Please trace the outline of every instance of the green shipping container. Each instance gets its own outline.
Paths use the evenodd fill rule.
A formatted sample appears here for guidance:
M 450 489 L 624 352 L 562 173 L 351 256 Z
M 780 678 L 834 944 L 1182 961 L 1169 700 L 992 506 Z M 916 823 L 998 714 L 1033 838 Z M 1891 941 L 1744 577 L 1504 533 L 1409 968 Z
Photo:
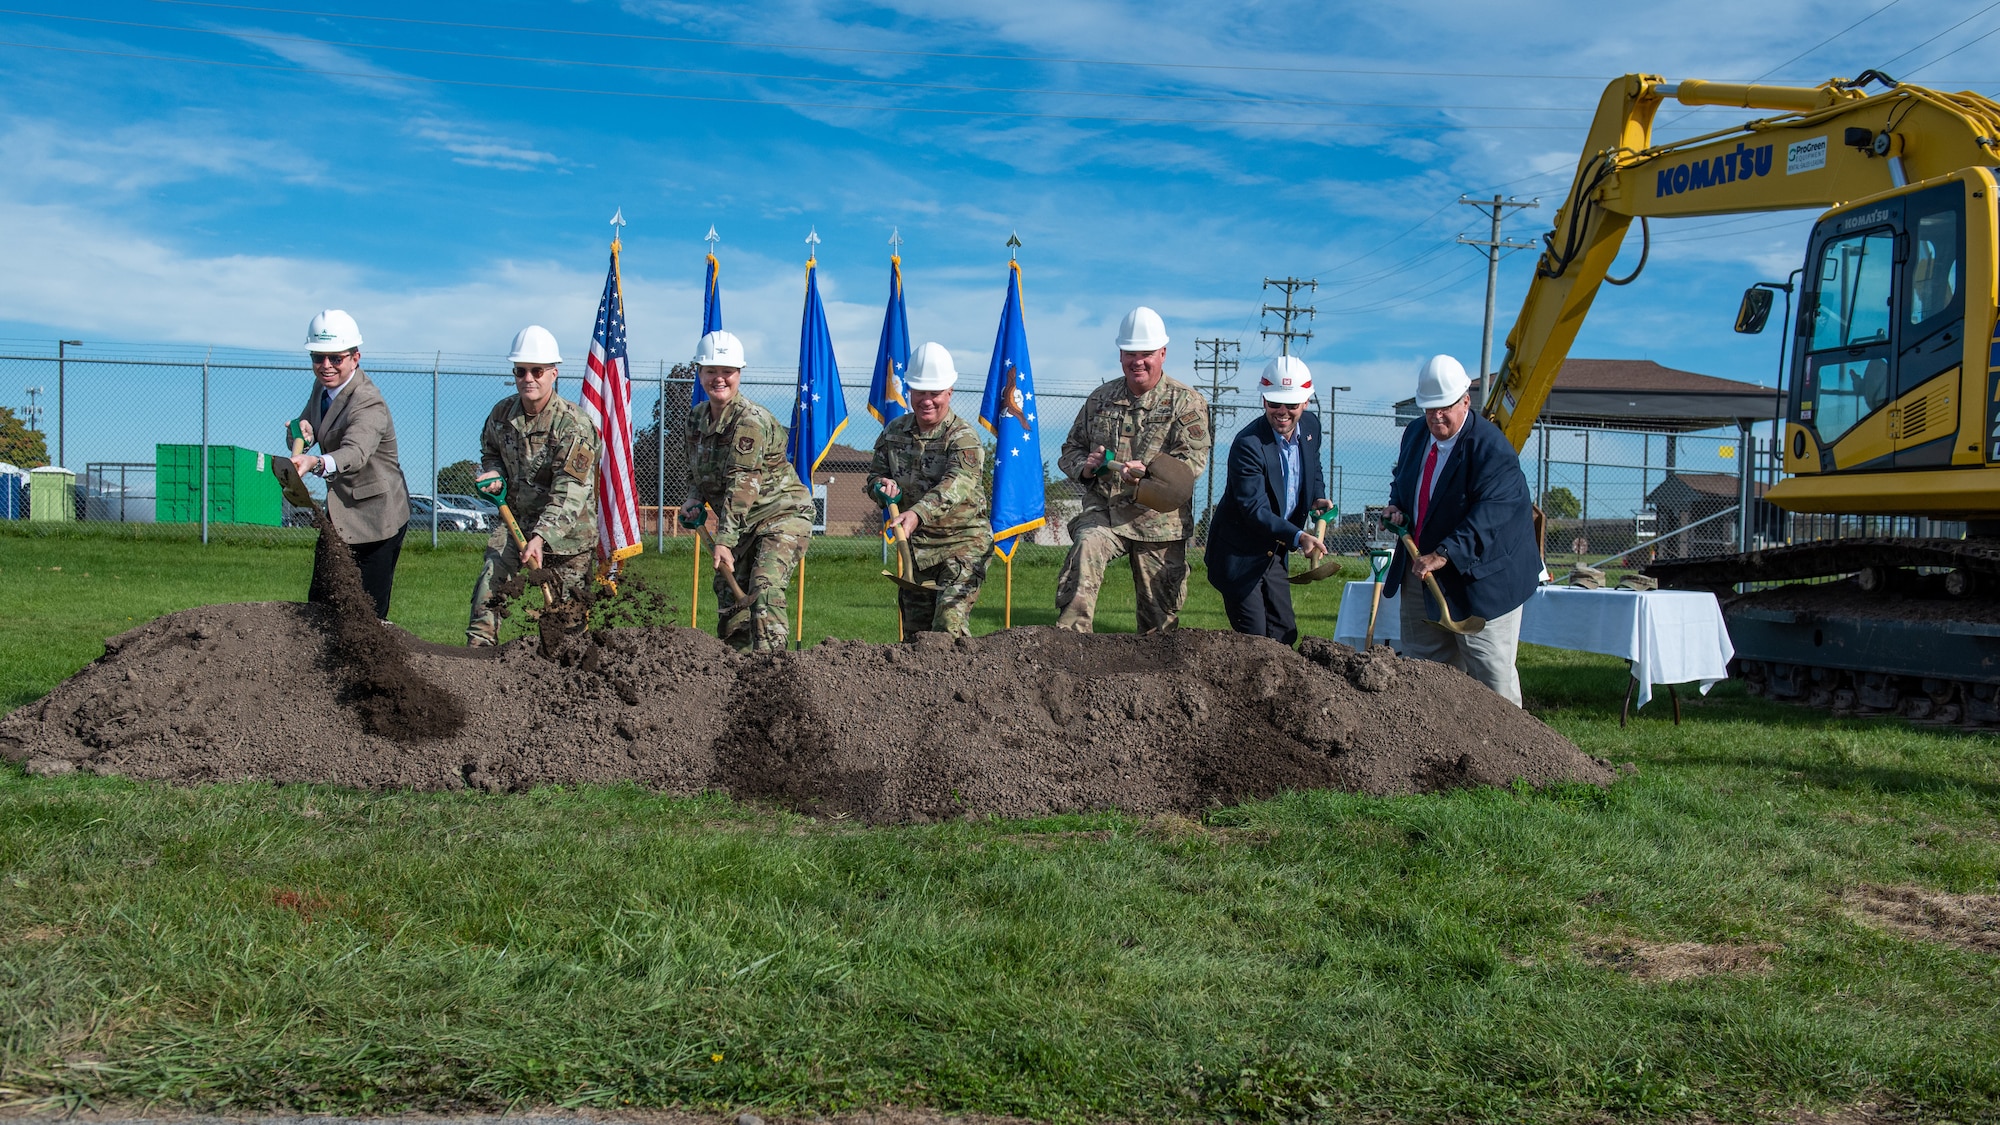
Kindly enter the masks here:
M 281 491 L 264 452 L 233 446 L 209 446 L 209 522 L 281 526 L 283 512 Z M 199 522 L 202 484 L 200 469 L 201 445 L 161 444 L 156 447 L 156 518 L 158 522 Z

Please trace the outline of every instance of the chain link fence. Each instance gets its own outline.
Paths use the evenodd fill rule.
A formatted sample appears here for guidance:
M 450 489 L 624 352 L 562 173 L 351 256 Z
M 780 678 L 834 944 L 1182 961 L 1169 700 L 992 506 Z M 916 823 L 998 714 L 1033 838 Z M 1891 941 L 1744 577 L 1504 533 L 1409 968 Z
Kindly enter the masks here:
M 0 430 L 0 461 L 26 471 L 47 465 L 68 471 L 0 475 L 0 519 L 153 527 L 156 534 L 279 544 L 310 539 L 303 513 L 282 504 L 267 459 L 282 452 L 284 424 L 300 413 L 314 384 L 303 354 L 169 347 L 0 344 Z M 1682 434 L 1630 429 L 1542 427 L 1522 452 L 1523 470 L 1548 520 L 1546 549 L 1551 569 L 1612 558 L 1693 557 L 1800 539 L 1879 534 L 1958 534 L 1963 527 L 1927 521 L 1790 516 L 1760 499 L 1776 476 L 1769 440 L 1741 430 Z M 490 408 L 513 391 L 505 362 L 493 357 L 364 353 L 364 368 L 381 389 L 395 418 L 400 461 L 414 497 L 410 541 L 440 546 L 482 542 L 491 531 L 494 513 L 471 496 L 481 425 Z M 1337 551 L 1360 553 L 1374 532 L 1366 509 L 1385 502 L 1398 443 L 1415 413 L 1350 401 L 1314 400 L 1326 439 L 1328 492 L 1342 515 L 1332 535 Z M 682 534 L 671 513 L 686 495 L 688 466 L 680 435 L 688 409 L 693 371 L 661 360 L 632 364 L 635 465 L 643 526 L 649 541 Z M 823 535 L 868 537 L 880 517 L 861 490 L 878 426 L 864 407 L 865 390 L 849 385 L 850 422 L 813 476 Z M 1040 544 L 1065 545 L 1067 520 L 1081 508 L 1081 489 L 1053 468 L 1085 391 L 1046 389 L 1038 394 L 1049 524 L 1033 537 Z M 1214 406 L 1218 457 L 1195 485 L 1199 548 L 1222 488 L 1228 438 L 1259 415 L 1254 402 Z M 783 420 L 790 417 L 796 384 L 785 368 L 750 368 L 742 392 Z M 977 414 L 977 384 L 969 379 L 953 405 L 963 417 Z M 575 402 L 581 363 L 571 363 L 557 390 Z

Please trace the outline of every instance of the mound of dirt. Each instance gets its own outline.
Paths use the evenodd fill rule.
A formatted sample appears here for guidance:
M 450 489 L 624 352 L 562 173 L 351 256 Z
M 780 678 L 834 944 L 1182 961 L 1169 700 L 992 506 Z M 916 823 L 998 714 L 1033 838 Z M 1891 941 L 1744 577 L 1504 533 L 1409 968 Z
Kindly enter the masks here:
M 1330 788 L 1390 795 L 1527 781 L 1609 783 L 1614 771 L 1454 669 L 1312 639 L 1297 652 L 1262 638 L 1187 629 L 1158 637 L 1080 635 L 1036 626 L 956 642 L 931 633 L 906 646 L 831 641 L 801 653 L 747 658 L 693 629 L 621 628 L 595 631 L 552 650 L 530 639 L 483 651 L 436 646 L 375 623 L 400 648 L 410 680 L 463 704 L 463 727 L 424 738 L 389 737 L 348 701 L 337 613 L 316 605 L 264 603 L 205 607 L 169 615 L 108 642 L 106 655 L 45 698 L 0 721 L 0 755 L 45 775 L 76 768 L 153 780 L 327 782 L 358 788 L 518 790 L 541 784 L 627 781 L 678 794 L 716 789 L 813 813 L 883 823 L 990 814 L 1010 817 L 1100 809 L 1182 814 L 1291 789 Z

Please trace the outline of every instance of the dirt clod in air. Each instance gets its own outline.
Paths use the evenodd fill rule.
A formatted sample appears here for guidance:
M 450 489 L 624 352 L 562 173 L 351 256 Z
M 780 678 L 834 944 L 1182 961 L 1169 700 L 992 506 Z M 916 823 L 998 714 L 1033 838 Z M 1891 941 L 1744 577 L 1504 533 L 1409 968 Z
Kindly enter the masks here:
M 463 727 L 421 742 L 383 736 L 371 712 L 356 712 L 321 675 L 299 675 L 297 652 L 311 651 L 325 625 L 319 607 L 274 603 L 206 607 L 170 615 L 108 642 L 106 656 L 39 701 L 0 721 L 0 756 L 65 760 L 95 772 L 177 781 L 327 782 L 359 788 L 471 789 L 500 794 L 540 785 L 631 781 L 677 795 L 716 790 L 824 817 L 883 823 L 1117 809 L 1152 816 L 1179 832 L 1212 807 L 1309 788 L 1399 795 L 1516 782 L 1609 784 L 1615 771 L 1454 669 L 1312 639 L 1297 652 L 1265 639 L 1192 629 L 1154 637 L 1084 635 L 1033 626 L 961 641 L 930 633 L 902 646 L 831 640 L 800 653 L 748 657 L 693 629 L 603 625 L 618 600 L 591 599 L 587 626 L 476 651 L 428 644 L 370 621 L 372 628 L 399 640 L 411 682 L 463 702 Z
M 382 624 L 347 546 L 322 509 L 314 509 L 319 538 L 316 544 L 316 571 L 323 581 L 331 612 L 327 642 L 328 662 L 344 682 L 344 694 L 370 733 L 400 741 L 444 738 L 464 726 L 465 713 L 457 698 L 433 684 L 410 665 L 408 634 Z M 310 676 L 311 671 L 291 654 L 297 671 Z
M 1602 966 L 1623 972 L 1642 981 L 1663 983 L 1725 973 L 1761 973 L 1772 969 L 1771 956 L 1784 948 L 1775 943 L 1718 943 L 1682 942 L 1670 943 L 1624 940 L 1600 942 L 1584 952 L 1585 959 Z
M 1912 886 L 1892 887 L 1863 884 L 1842 896 L 1848 910 L 1866 923 L 1918 939 L 1941 942 L 1977 952 L 2000 954 L 2000 895 L 1954 894 Z

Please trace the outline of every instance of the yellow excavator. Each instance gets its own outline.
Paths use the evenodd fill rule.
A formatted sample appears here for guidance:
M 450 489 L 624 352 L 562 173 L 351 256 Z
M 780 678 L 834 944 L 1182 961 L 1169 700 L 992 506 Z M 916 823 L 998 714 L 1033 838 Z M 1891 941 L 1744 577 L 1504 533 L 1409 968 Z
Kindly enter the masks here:
M 1721 596 L 1740 675 L 1756 693 L 1852 713 L 1899 713 L 1914 719 L 1975 725 L 2000 724 L 2000 329 L 1999 224 L 2000 106 L 1985 97 L 1906 85 L 1871 70 L 1856 78 L 1797 88 L 1626 75 L 1608 85 L 1482 412 L 1522 448 L 1591 305 L 1608 276 L 1632 221 L 1821 208 L 1807 247 L 1783 395 L 1783 478 L 1762 498 L 1789 512 L 1853 516 L 1923 516 L 1966 523 L 1966 538 L 1849 538 L 1793 543 L 1737 555 L 1652 563 L 1645 569 L 1668 587 L 1713 589 Z M 1668 102 L 1780 112 L 1668 144 L 1652 139 L 1654 116 Z M 1760 331 L 1771 310 L 1771 290 L 1752 287 L 1738 312 L 1738 331 Z

